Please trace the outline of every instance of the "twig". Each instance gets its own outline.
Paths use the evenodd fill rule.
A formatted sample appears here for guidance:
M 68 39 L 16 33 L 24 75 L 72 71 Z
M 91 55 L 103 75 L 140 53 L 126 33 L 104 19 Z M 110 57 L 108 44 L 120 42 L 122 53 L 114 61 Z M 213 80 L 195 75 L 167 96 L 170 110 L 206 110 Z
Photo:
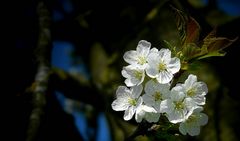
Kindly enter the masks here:
M 49 74 L 50 67 L 49 63 L 51 47 L 50 42 L 50 29 L 49 31 L 50 23 L 50 18 L 49 13 L 47 9 L 44 5 L 43 3 L 39 3 L 37 9 L 37 10 L 39 17 L 39 35 L 38 44 L 36 50 L 36 58 L 38 65 L 38 69 L 35 78 L 34 87 L 32 95 L 32 99 L 33 109 L 30 115 L 28 128 L 27 133 L 26 141 L 31 141 L 35 140 L 37 135 L 38 131 L 44 111 L 44 108 L 46 104 L 46 101 L 45 94 L 47 90 Z

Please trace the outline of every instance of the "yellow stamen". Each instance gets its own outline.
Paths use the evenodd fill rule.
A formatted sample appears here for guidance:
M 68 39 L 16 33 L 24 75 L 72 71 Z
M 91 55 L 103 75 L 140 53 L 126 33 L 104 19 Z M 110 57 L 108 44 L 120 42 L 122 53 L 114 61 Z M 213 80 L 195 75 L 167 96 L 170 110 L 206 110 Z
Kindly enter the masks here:
M 162 99 L 161 94 L 160 92 L 155 92 L 154 96 L 154 100 L 157 101 Z
M 136 106 L 137 102 L 135 99 L 129 98 L 128 101 L 128 103 L 132 105 L 132 106 Z
M 146 57 L 142 56 L 139 56 L 138 59 L 138 63 L 141 65 L 145 64 L 146 63 L 147 63 Z
M 162 62 L 158 64 L 160 65 L 158 67 L 159 71 L 163 71 L 166 70 L 166 64 Z

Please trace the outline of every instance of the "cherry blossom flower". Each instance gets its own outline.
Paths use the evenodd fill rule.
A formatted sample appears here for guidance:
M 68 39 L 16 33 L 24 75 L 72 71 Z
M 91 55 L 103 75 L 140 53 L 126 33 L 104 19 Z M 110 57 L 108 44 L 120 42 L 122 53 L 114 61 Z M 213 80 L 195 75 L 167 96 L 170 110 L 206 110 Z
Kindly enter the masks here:
M 187 79 L 186 79 L 184 84 L 179 84 L 177 85 L 181 87 L 181 90 L 179 91 L 183 91 L 186 95 L 186 97 L 192 98 L 198 106 L 199 105 L 204 105 L 206 100 L 205 96 L 208 92 L 208 90 L 207 85 L 203 82 L 197 82 L 197 76 L 195 75 L 190 74 Z
M 146 68 L 147 61 L 147 57 L 149 53 L 151 45 L 151 43 L 147 41 L 143 40 L 140 40 L 138 44 L 136 50 L 131 50 L 126 52 L 123 57 L 125 61 L 131 65 L 136 66 L 134 67 L 138 66 L 144 69 Z
M 208 121 L 208 116 L 206 114 L 202 113 L 200 113 L 203 109 L 204 108 L 200 107 L 196 109 L 195 109 L 192 115 L 188 117 L 189 118 L 184 121 L 180 123 L 179 130 L 183 135 L 186 135 L 187 133 L 192 136 L 195 136 L 200 134 L 200 126 L 206 125 Z
M 117 99 L 113 101 L 113 103 L 111 105 L 113 110 L 118 111 L 125 111 L 124 114 L 124 120 L 130 120 L 133 116 L 135 114 L 136 110 L 143 102 L 142 97 L 140 95 L 143 89 L 142 85 L 137 86 L 131 87 L 129 90 L 127 87 L 123 86 L 119 86 L 116 92 Z
M 156 113 L 158 112 L 152 107 L 145 105 L 141 105 L 137 108 L 135 118 L 137 122 L 141 122 L 144 119 L 149 122 L 156 122 L 158 121 L 160 117 L 160 113 Z
M 170 85 L 168 84 L 161 84 L 159 83 L 155 80 L 152 80 L 148 81 L 145 85 L 145 89 L 144 87 L 145 93 L 142 97 L 143 97 L 143 100 L 145 104 L 153 107 L 160 113 L 161 111 L 160 112 L 160 107 L 161 101 L 166 99 L 169 98 L 170 94 Z
M 122 73 L 123 77 L 125 77 L 126 78 L 125 83 L 128 87 L 134 86 L 136 85 L 140 85 L 144 80 L 145 74 L 144 69 L 142 69 L 138 67 L 133 67 L 132 65 L 128 65 L 130 66 L 123 67 Z
M 180 92 L 181 87 L 175 86 L 176 87 L 172 88 L 170 96 L 170 99 L 163 100 L 161 103 L 160 109 L 162 112 L 166 112 L 166 115 L 168 119 L 171 123 L 177 123 L 181 122 L 185 120 L 192 114 L 193 110 L 197 108 L 198 107 L 195 103 L 191 98 L 185 98 L 185 94 L 181 91 Z
M 161 49 L 160 51 L 156 52 L 155 50 L 153 51 L 149 54 L 147 59 L 148 65 L 146 69 L 146 72 L 148 76 L 152 78 L 156 78 L 159 83 L 164 84 L 169 83 L 172 79 L 174 74 L 178 72 L 180 69 L 180 61 L 177 57 L 171 58 L 171 51 L 168 49 Z

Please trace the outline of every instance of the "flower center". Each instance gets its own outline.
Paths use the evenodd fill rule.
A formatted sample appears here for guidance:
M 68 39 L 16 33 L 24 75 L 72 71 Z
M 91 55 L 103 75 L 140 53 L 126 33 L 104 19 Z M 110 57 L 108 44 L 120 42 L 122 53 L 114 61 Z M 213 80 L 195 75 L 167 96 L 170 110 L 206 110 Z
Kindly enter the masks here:
M 128 99 L 128 103 L 132 105 L 132 106 L 136 106 L 137 102 L 136 99 L 130 98 Z
M 188 96 L 193 97 L 196 93 L 195 89 L 192 88 L 188 90 L 187 93 Z
M 146 57 L 142 56 L 138 56 L 138 62 L 141 66 L 142 65 L 147 63 Z
M 157 101 L 161 100 L 162 99 L 161 94 L 160 92 L 155 92 L 154 96 L 154 100 Z
M 135 70 L 134 72 L 135 78 L 137 78 L 139 80 L 143 79 L 142 78 L 142 72 Z
M 175 103 L 175 109 L 178 109 L 179 110 L 184 108 L 184 104 L 180 101 L 176 102 Z
M 163 71 L 166 70 L 166 64 L 162 62 L 160 62 L 158 67 L 159 71 Z

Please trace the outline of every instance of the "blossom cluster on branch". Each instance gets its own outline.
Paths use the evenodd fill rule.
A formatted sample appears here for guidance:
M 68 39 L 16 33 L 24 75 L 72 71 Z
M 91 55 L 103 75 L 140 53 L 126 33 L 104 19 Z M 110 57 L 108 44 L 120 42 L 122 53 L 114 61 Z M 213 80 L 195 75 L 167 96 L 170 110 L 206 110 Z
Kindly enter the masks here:
M 179 124 L 179 131 L 184 135 L 188 134 L 192 136 L 198 135 L 200 132 L 200 126 L 205 125 L 208 120 L 208 116 L 202 112 L 203 106 L 206 102 L 205 96 L 208 92 L 207 86 L 204 82 L 198 81 L 196 75 L 190 74 L 184 83 L 179 83 L 174 86 L 171 86 L 176 74 L 181 68 L 181 62 L 179 58 L 173 57 L 170 50 L 165 48 L 158 49 L 156 48 L 151 48 L 151 43 L 142 39 L 138 44 L 136 50 L 127 51 L 122 58 L 130 65 L 123 67 L 122 74 L 125 79 L 126 86 L 119 86 L 116 91 L 116 99 L 112 103 L 112 109 L 116 111 L 124 111 L 124 120 L 130 120 L 135 114 L 135 120 L 139 123 L 145 120 L 150 123 L 157 123 L 161 116 L 166 116 L 170 123 L 175 124 Z

